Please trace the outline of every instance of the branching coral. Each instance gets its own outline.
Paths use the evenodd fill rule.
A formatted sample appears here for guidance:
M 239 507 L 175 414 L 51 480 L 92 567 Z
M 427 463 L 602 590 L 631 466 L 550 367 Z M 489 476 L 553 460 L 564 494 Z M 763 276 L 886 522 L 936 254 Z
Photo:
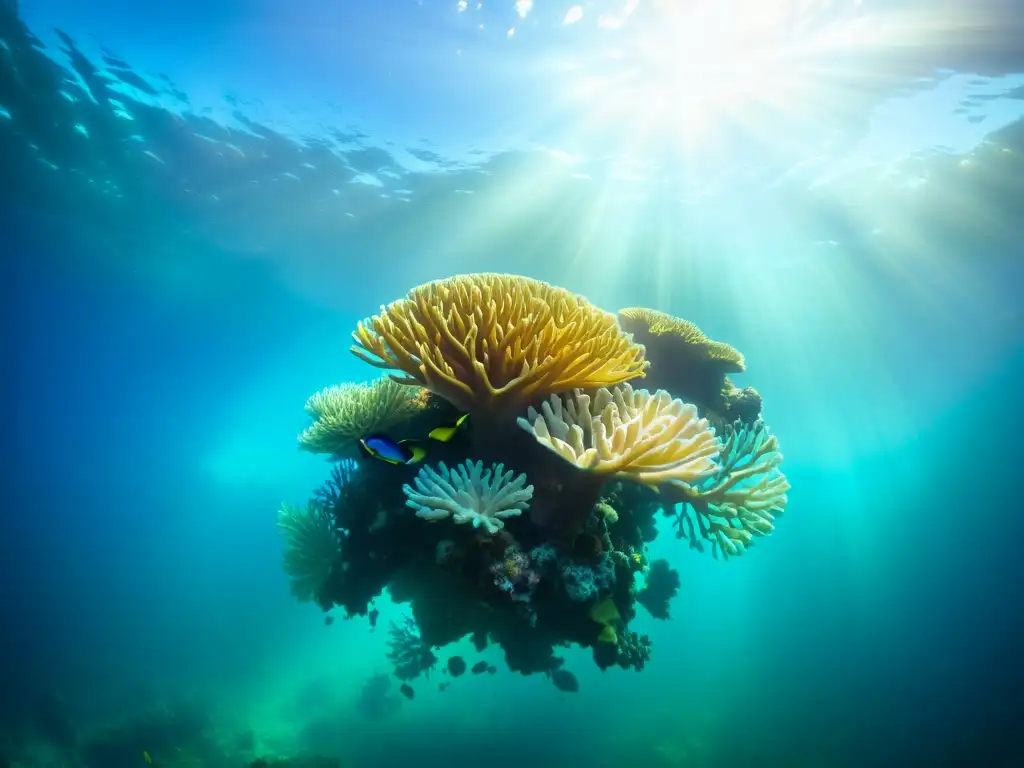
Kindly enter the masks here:
M 284 503 L 278 513 L 277 527 L 285 539 L 285 550 L 283 558 L 284 569 L 291 581 L 290 585 L 293 596 L 300 601 L 319 601 L 321 589 L 330 577 L 332 568 L 340 548 L 340 539 L 328 510 L 323 505 L 311 504 L 301 508 Z
M 386 376 L 370 383 L 356 384 L 348 383 L 327 388 L 311 396 L 304 409 L 316 420 L 298 436 L 300 447 L 311 452 L 341 456 L 361 437 L 377 432 L 385 431 L 410 418 L 426 406 L 428 394 L 425 389 L 402 386 Z
M 645 485 L 656 486 L 670 479 L 692 484 L 715 474 L 719 468 L 716 459 L 721 446 L 707 421 L 698 416 L 696 407 L 673 398 L 663 390 L 652 395 L 645 390 L 633 390 L 629 384 L 622 384 L 612 389 L 602 388 L 592 396 L 579 390 L 567 397 L 553 396 L 543 403 L 540 412 L 531 407 L 526 418 L 517 420 L 522 428 L 533 433 L 538 441 L 575 466 L 602 476 L 616 475 Z
M 414 620 L 408 616 L 402 617 L 401 624 L 391 622 L 388 631 L 388 659 L 392 662 L 396 677 L 402 680 L 412 680 L 434 667 L 437 660 L 430 647 L 423 639 Z
M 651 641 L 647 635 L 640 635 L 632 630 L 619 635 L 619 641 L 616 647 L 617 651 L 616 662 L 621 668 L 626 669 L 642 670 L 651 657 Z
M 408 506 L 416 510 L 416 515 L 432 522 L 452 516 L 456 524 L 470 523 L 475 527 L 481 527 L 492 534 L 504 527 L 503 519 L 518 515 L 528 507 L 534 490 L 532 485 L 526 485 L 527 477 L 523 474 L 516 476 L 513 470 L 505 471 L 502 463 L 484 471 L 483 463 L 466 461 L 450 471 L 442 461 L 436 470 L 424 466 L 414 479 L 415 489 L 409 485 L 403 486 Z
M 713 411 L 721 411 L 725 404 L 722 393 L 726 374 L 743 372 L 746 367 L 743 355 L 730 345 L 710 339 L 692 322 L 657 311 L 644 308 L 628 308 L 619 311 L 619 318 L 623 328 L 633 334 L 637 341 L 647 347 L 647 358 L 651 363 L 650 386 L 664 388 L 674 395 Z
M 350 514 L 344 514 L 350 510 L 345 509 L 353 499 L 354 492 L 358 487 L 357 480 L 359 476 L 357 462 L 353 459 L 345 459 L 334 464 L 326 481 L 313 491 L 311 503 L 329 511 L 333 515 L 336 526 L 340 528 L 351 528 Z
M 610 386 L 644 375 L 644 350 L 620 328 L 614 315 L 601 310 L 576 294 L 540 281 L 513 275 L 485 273 L 458 276 L 421 285 L 371 318 L 360 323 L 354 335 L 353 353 L 375 367 L 402 371 L 399 382 L 422 385 L 464 411 L 479 413 L 514 413 L 536 398 L 573 389 Z
M 724 556 L 740 554 L 753 543 L 754 538 L 769 535 L 774 529 L 773 520 L 785 510 L 789 483 L 779 467 L 783 457 L 778 448 L 777 438 L 771 434 L 763 421 L 759 420 L 749 427 L 738 421 L 733 424 L 722 454 L 722 467 L 716 475 L 695 486 L 674 482 L 660 488 L 667 499 L 684 503 L 678 522 L 680 535 L 689 539 L 692 548 L 701 549 L 700 538 L 707 539 L 720 548 Z M 693 509 L 693 520 L 687 514 L 686 503 Z

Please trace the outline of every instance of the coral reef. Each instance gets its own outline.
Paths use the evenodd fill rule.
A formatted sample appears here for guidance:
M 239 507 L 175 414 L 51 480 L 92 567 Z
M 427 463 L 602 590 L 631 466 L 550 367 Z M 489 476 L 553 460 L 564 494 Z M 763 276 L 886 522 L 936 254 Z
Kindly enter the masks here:
M 354 354 L 372 365 L 396 372 L 376 385 L 376 402 L 406 403 L 350 418 L 322 448 L 333 458 L 370 429 L 385 439 L 411 440 L 423 448 L 426 463 L 381 461 L 367 450 L 337 463 L 305 508 L 285 507 L 278 519 L 287 537 L 286 566 L 296 597 L 374 619 L 373 600 L 387 589 L 393 601 L 407 606 L 406 617 L 388 628 L 389 661 L 404 685 L 435 668 L 438 649 L 468 636 L 479 651 L 492 643 L 501 648 L 510 671 L 567 677 L 556 649 L 576 644 L 590 649 L 597 667 L 642 670 L 651 655 L 651 639 L 630 629 L 639 602 L 656 618 L 669 618 L 668 603 L 680 590 L 678 574 L 665 559 L 648 562 L 645 546 L 656 538 L 658 513 L 674 515 L 679 535 L 700 551 L 709 542 L 715 557 L 742 554 L 756 538 L 768 535 L 785 506 L 787 486 L 777 442 L 760 417 L 761 398 L 753 388 L 737 389 L 724 374 L 744 370 L 743 358 L 730 346 L 709 340 L 692 324 L 647 310 L 622 312 L 621 321 L 577 295 L 539 281 L 511 275 L 464 275 L 421 285 L 356 328 Z M 646 374 L 645 350 L 627 331 L 653 342 L 654 370 L 662 364 L 661 389 L 635 389 L 631 381 Z M 319 393 L 306 407 L 322 423 L 330 422 L 328 401 L 341 395 Z

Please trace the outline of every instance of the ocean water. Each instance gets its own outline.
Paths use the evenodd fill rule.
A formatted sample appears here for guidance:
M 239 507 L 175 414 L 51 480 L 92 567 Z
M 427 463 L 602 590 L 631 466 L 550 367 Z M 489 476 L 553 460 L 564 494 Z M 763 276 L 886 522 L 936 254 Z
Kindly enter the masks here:
M 0 766 L 111 768 L 402 766 L 1022 766 L 1021 454 L 1024 360 L 1024 17 L 1000 2 L 652 2 L 648 0 L 316 3 L 5 0 L 0 11 L 0 208 L 4 417 L 0 541 Z M 573 376 L 497 408 L 465 366 L 452 376 L 470 391 L 429 378 L 430 404 L 387 426 L 371 454 L 349 433 L 335 456 L 302 449 L 296 437 L 314 422 L 303 406 L 316 391 L 386 375 L 348 351 L 357 325 L 431 280 L 481 286 L 486 272 L 521 276 L 502 290 L 557 288 L 510 318 L 536 342 L 544 302 L 567 297 L 635 355 L 618 310 L 641 306 L 692 322 L 745 357 L 732 382 L 758 391 L 763 405 L 736 428 L 724 408 L 672 383 L 692 369 L 723 376 L 701 345 L 646 344 L 647 380 L 681 402 L 673 417 L 714 432 L 720 464 L 730 435 L 775 436 L 788 492 L 770 504 L 775 530 L 732 558 L 676 537 L 671 493 L 570 465 L 515 423 L 546 394 L 572 403 Z M 416 516 L 401 488 L 441 461 L 502 461 L 534 486 L 525 511 L 478 526 Z M 397 669 L 389 642 L 411 620 L 403 647 L 434 654 L 433 668 Z M 282 504 L 325 524 L 302 541 L 281 535 Z M 666 619 L 642 590 L 668 569 L 679 574 Z M 348 474 L 341 501 L 305 506 L 338 465 Z M 595 359 L 596 328 L 551 354 Z M 588 598 L 573 599 L 571 567 L 599 575 Z M 481 294 L 470 294 L 463 312 L 493 331 Z M 603 499 L 620 520 L 567 517 Z M 426 433 L 471 413 L 446 443 Z M 591 613 L 610 599 L 620 616 L 601 623 Z M 643 637 L 651 644 L 642 664 L 625 652 Z M 686 485 L 711 494 L 725 472 Z M 748 498 L 736 535 L 759 520 Z M 545 567 L 530 547 L 546 544 L 557 559 Z

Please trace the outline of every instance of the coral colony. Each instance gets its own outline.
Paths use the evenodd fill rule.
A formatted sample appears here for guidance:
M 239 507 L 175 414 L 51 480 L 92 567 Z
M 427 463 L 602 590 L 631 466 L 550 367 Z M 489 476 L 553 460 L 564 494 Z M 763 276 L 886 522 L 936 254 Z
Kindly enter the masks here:
M 284 563 L 296 599 L 376 619 L 371 603 L 387 587 L 393 600 L 410 605 L 407 619 L 390 627 L 389 656 L 400 679 L 410 681 L 438 663 L 433 651 L 469 635 L 478 649 L 497 643 L 512 671 L 566 676 L 555 649 L 573 644 L 591 648 L 597 666 L 643 669 L 651 643 L 628 628 L 638 602 L 656 618 L 666 619 L 680 579 L 665 560 L 647 561 L 644 545 L 656 536 L 655 515 L 668 514 L 690 547 L 725 559 L 742 554 L 759 538 L 769 535 L 788 501 L 778 445 L 761 418 L 761 398 L 753 388 L 736 388 L 726 375 L 745 371 L 744 357 L 729 345 L 710 340 L 691 322 L 646 309 L 626 309 L 614 316 L 569 291 L 535 280 L 503 274 L 471 274 L 423 284 L 357 326 L 352 353 L 388 374 L 368 384 L 340 384 L 313 395 L 305 406 L 313 422 L 299 437 L 300 447 L 333 460 L 332 476 L 303 507 L 284 505 L 277 519 L 287 542 Z

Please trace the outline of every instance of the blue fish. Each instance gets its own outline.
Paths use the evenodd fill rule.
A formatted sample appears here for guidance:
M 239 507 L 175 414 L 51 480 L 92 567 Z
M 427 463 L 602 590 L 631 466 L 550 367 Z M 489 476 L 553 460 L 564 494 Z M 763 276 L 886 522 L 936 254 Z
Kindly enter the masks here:
M 418 463 L 426 456 L 426 451 L 418 442 L 411 440 L 396 441 L 386 435 L 374 434 L 359 439 L 359 444 L 365 453 L 372 458 L 394 465 L 406 465 Z

